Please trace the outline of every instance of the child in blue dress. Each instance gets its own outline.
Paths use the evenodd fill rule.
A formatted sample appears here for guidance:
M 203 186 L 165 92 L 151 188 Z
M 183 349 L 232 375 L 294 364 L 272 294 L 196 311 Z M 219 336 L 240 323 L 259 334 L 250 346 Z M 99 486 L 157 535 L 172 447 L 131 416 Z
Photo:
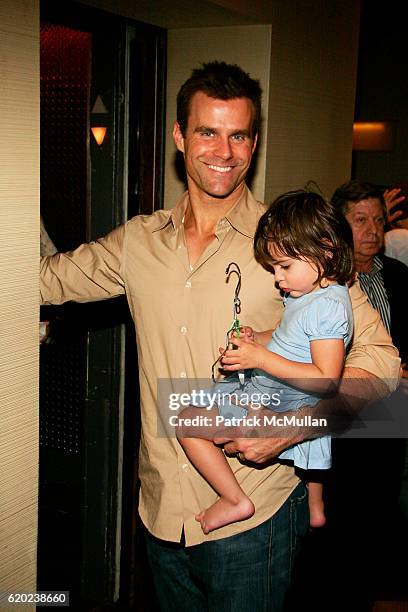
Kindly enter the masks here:
M 211 391 L 219 394 L 220 400 L 215 413 L 229 419 L 243 419 L 254 413 L 250 398 L 264 398 L 260 415 L 272 409 L 276 412 L 295 411 L 307 405 L 312 406 L 323 396 L 335 391 L 343 369 L 346 347 L 351 339 L 353 327 L 352 310 L 347 285 L 354 277 L 352 238 L 348 223 L 318 194 L 298 190 L 278 197 L 259 221 L 254 241 L 255 257 L 263 267 L 274 274 L 274 280 L 284 295 L 284 313 L 279 326 L 273 331 L 255 332 L 249 327 L 242 328 L 241 338 L 232 338 L 235 350 L 226 350 L 221 361 L 223 369 L 230 373 L 249 369 L 243 386 L 236 374 L 217 384 Z M 240 487 L 222 451 L 210 439 L 182 437 L 182 430 L 176 433 L 189 459 L 219 495 L 215 503 L 195 516 L 205 534 L 229 523 L 249 518 L 255 510 L 250 499 Z M 326 470 L 331 466 L 330 438 L 326 436 L 305 441 L 284 451 L 278 458 L 292 461 L 299 470 Z M 308 479 L 310 523 L 314 528 L 325 523 L 322 484 Z M 203 402 L 195 408 L 209 407 Z

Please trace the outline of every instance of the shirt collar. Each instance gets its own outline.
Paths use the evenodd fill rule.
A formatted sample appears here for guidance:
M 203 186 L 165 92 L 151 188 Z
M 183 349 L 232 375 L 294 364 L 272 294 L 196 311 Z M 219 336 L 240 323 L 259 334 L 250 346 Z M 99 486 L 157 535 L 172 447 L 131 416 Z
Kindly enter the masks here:
M 168 211 L 163 211 L 168 213 L 165 218 L 159 218 L 157 227 L 152 228 L 154 232 L 161 230 L 165 228 L 171 224 L 176 232 L 182 224 L 184 217 L 189 201 L 188 192 L 185 192 L 175 207 L 175 208 Z
M 255 199 L 246 185 L 245 188 L 241 196 L 233 208 L 230 209 L 225 216 L 227 220 L 234 229 L 240 233 L 250 238 L 254 237 L 260 214 L 265 211 L 264 205 L 257 201 Z
M 256 201 L 246 184 L 242 194 L 236 203 L 226 214 L 225 218 L 234 229 L 244 235 L 250 238 L 254 236 L 260 214 L 265 210 L 264 204 Z M 175 208 L 169 211 L 169 215 L 163 220 L 161 218 L 159 223 L 152 231 L 159 231 L 171 224 L 176 232 L 181 225 L 189 202 L 188 192 L 185 192 L 175 207 Z
M 376 255 L 373 259 L 373 263 L 372 268 L 370 272 L 361 272 L 360 271 L 359 276 L 364 275 L 367 277 L 374 276 L 379 273 L 380 273 L 383 268 L 383 262 L 381 258 L 377 256 Z

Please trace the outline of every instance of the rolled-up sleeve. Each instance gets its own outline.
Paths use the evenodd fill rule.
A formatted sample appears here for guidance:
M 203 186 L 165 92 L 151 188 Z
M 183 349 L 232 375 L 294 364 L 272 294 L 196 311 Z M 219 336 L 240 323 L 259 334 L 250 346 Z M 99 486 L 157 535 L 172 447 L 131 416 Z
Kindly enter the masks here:
M 70 300 L 79 302 L 96 301 L 118 296 L 125 292 L 124 267 L 126 226 L 120 226 L 104 237 L 92 242 L 80 246 L 71 252 L 63 253 L 58 253 L 52 256 L 41 258 L 40 269 L 40 298 L 41 304 L 61 304 Z
M 393 346 L 392 341 L 383 324 L 377 311 L 368 303 L 367 298 L 356 282 L 350 289 L 350 295 L 353 307 L 354 327 L 354 334 L 351 348 L 346 359 L 346 367 L 357 368 L 368 371 L 384 381 L 390 391 L 394 391 L 398 384 L 400 368 L 400 361 L 397 349 Z

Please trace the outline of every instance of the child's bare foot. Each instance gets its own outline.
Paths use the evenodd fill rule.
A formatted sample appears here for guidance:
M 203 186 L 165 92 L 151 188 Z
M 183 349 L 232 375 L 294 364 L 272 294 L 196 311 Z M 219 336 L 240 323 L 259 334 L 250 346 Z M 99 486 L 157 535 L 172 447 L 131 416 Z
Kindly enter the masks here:
M 313 503 L 309 503 L 309 516 L 310 514 L 309 523 L 311 528 L 319 528 L 323 527 L 326 523 L 326 519 L 324 511 L 324 505 L 323 500 L 319 502 L 313 499 Z
M 204 535 L 216 529 L 231 523 L 247 519 L 253 515 L 255 511 L 255 507 L 249 498 L 245 496 L 235 503 L 229 501 L 222 497 L 219 498 L 215 503 L 205 510 L 199 513 L 195 518 L 201 525 Z

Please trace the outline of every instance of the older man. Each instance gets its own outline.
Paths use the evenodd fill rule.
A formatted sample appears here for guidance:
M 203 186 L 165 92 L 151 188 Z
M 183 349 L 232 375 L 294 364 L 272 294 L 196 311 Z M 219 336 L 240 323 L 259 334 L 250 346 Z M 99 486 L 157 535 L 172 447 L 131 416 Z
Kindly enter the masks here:
M 391 413 L 379 413 L 379 427 L 384 430 L 384 437 L 352 440 L 335 440 L 333 444 L 333 465 L 332 518 L 338 529 L 338 557 L 341 563 L 347 561 L 351 570 L 357 572 L 359 577 L 355 587 L 357 602 L 360 595 L 361 610 L 376 597 L 400 597 L 402 580 L 399 571 L 405 554 L 400 545 L 407 533 L 398 505 L 406 442 L 398 436 L 407 435 L 406 424 L 408 420 L 405 416 L 400 423 L 398 409 L 404 409 L 404 395 L 394 395 L 389 405 Z M 402 289 L 408 285 L 408 267 L 399 261 L 383 255 L 384 227 L 387 217 L 387 210 L 382 191 L 370 183 L 353 180 L 340 186 L 333 194 L 332 203 L 345 215 L 353 232 L 355 263 L 359 283 L 372 305 L 379 313 L 395 344 L 399 349 L 403 364 L 403 374 L 408 383 L 408 328 L 406 320 L 406 301 Z M 367 436 L 367 431 L 372 431 L 368 422 L 368 430 L 362 430 L 362 438 Z M 354 547 L 353 559 L 350 559 L 350 547 Z M 374 436 L 382 435 L 377 427 Z
M 350 224 L 353 234 L 355 263 L 360 285 L 374 308 L 378 311 L 385 326 L 399 349 L 403 364 L 407 364 L 408 356 L 408 327 L 406 323 L 406 303 L 401 294 L 401 288 L 408 285 L 408 267 L 399 261 L 383 255 L 384 237 L 384 227 L 387 217 L 387 209 L 382 192 L 372 184 L 353 180 L 342 185 L 334 193 L 332 199 L 333 204 L 344 214 Z M 404 375 L 408 377 L 408 372 L 404 369 Z

